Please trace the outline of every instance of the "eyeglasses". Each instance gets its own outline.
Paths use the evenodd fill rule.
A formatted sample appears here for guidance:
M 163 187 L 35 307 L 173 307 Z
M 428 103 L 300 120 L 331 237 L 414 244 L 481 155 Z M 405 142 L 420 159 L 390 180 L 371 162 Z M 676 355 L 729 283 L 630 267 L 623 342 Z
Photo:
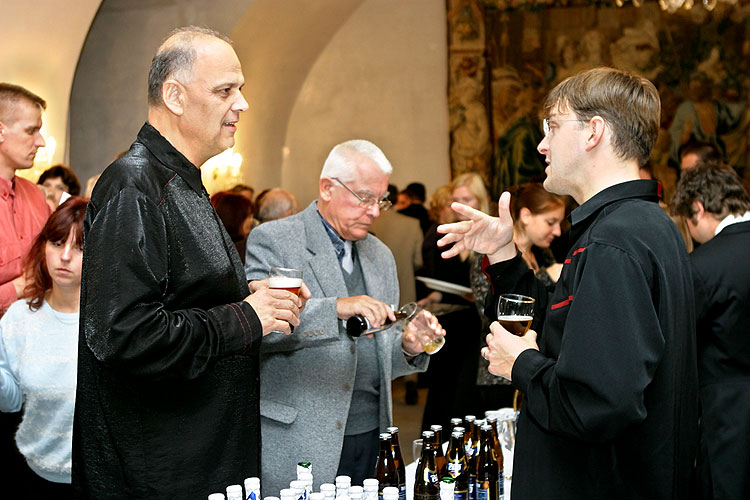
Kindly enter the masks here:
M 389 192 L 386 192 L 383 198 L 379 199 L 374 196 L 370 196 L 362 197 L 355 192 L 337 177 L 333 177 L 331 178 L 340 184 L 354 196 L 359 200 L 359 206 L 367 210 L 375 206 L 376 204 L 381 212 L 387 211 L 392 205 L 391 201 L 388 200 Z
M 551 131 L 549 121 L 548 119 L 543 119 L 542 123 L 542 127 L 544 135 L 545 136 L 549 136 L 551 135 Z M 578 119 L 556 119 L 554 120 L 557 124 L 557 122 L 563 122 L 574 121 L 581 122 L 585 122 L 588 120 Z

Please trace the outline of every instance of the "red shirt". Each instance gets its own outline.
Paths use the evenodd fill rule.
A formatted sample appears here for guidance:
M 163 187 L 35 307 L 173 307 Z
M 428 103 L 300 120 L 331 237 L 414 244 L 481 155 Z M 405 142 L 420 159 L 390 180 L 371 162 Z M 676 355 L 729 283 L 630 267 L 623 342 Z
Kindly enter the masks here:
M 34 239 L 42 229 L 50 213 L 50 209 L 41 190 L 34 184 L 26 179 L 15 176 L 12 180 L 0 178 L 0 317 L 17 298 L 12 280 L 21 275 L 23 258 L 30 248 Z

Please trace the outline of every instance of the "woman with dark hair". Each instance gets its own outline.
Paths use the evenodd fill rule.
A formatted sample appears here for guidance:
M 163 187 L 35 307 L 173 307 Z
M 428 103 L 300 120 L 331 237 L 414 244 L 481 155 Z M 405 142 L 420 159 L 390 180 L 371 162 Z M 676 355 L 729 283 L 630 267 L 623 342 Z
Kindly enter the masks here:
M 244 265 L 245 259 L 245 250 L 247 237 L 253 226 L 253 202 L 243 195 L 234 193 L 227 191 L 223 191 L 214 194 L 211 198 L 211 203 L 225 227 L 235 246 Z
M 52 201 L 53 207 L 53 211 L 59 204 L 63 193 L 67 193 L 72 196 L 76 196 L 80 194 L 80 181 L 70 167 L 59 164 L 51 167 L 43 172 L 40 176 L 37 184 L 42 186 L 48 199 Z
M 17 412 L 24 408 L 23 418 L 16 434 L 16 443 L 29 468 L 27 475 L 23 478 L 29 499 L 61 499 L 74 498 L 71 483 L 72 430 L 75 397 L 83 236 L 83 222 L 87 201 L 74 196 L 61 205 L 49 218 L 27 255 L 24 268 L 27 283 L 23 298 L 12 304 L 0 322 L 0 411 Z

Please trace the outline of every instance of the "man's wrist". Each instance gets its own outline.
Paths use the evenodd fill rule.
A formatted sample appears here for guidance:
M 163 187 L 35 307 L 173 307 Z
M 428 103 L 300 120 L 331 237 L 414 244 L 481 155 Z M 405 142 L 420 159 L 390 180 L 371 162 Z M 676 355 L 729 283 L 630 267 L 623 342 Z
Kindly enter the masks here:
M 513 241 L 501 248 L 495 252 L 487 255 L 488 259 L 490 265 L 505 261 L 510 260 L 516 256 L 519 250 Z
M 419 355 L 419 353 L 412 353 L 407 350 L 402 343 L 402 353 L 408 358 L 413 358 Z

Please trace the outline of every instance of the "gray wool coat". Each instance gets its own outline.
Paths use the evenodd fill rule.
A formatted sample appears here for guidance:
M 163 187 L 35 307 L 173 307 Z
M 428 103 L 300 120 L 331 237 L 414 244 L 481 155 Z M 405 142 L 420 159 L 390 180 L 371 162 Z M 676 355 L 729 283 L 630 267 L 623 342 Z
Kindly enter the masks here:
M 343 275 L 333 246 L 313 202 L 303 211 L 291 217 L 262 224 L 254 229 L 248 238 L 246 252 L 246 273 L 249 280 L 266 278 L 269 269 L 274 266 L 299 268 L 303 271 L 303 278 L 312 295 L 301 315 L 300 324 L 291 335 L 272 333 L 264 337 L 261 347 L 261 402 L 262 460 L 261 484 L 263 496 L 276 496 L 296 478 L 296 463 L 303 460 L 312 461 L 315 489 L 325 482 L 333 483 L 338 467 L 351 400 L 357 361 L 356 342 L 340 331 L 336 310 L 337 298 L 349 296 Z M 426 369 L 428 360 L 424 353 L 408 362 L 401 350 L 401 328 L 397 326 L 375 334 L 380 373 L 379 421 L 381 432 L 392 423 L 391 379 Z M 368 295 L 389 304 L 398 304 L 399 294 L 396 266 L 390 250 L 374 236 L 369 236 L 355 243 Z

